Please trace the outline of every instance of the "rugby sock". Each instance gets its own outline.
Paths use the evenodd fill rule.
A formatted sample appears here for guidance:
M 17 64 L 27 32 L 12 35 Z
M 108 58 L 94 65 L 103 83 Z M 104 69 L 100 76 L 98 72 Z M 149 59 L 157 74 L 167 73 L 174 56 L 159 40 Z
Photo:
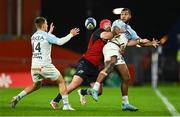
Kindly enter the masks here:
M 128 97 L 129 96 L 122 96 L 122 103 L 125 104 L 129 104 Z
M 100 85 L 100 83 L 99 82 L 95 82 L 94 86 L 93 87 L 94 90 L 99 91 Z
M 63 105 L 68 105 L 69 104 L 68 95 L 62 95 Z
M 61 94 L 59 93 L 53 101 L 59 103 L 62 98 Z
M 21 92 L 15 97 L 18 101 L 22 98 L 28 94 L 23 90 L 22 92 Z
M 85 89 L 87 90 L 85 95 L 91 95 L 91 90 L 90 92 L 91 88 L 87 88 L 89 89 Z M 98 93 L 98 97 L 99 96 L 102 94 Z M 81 94 L 83 95 L 82 91 Z

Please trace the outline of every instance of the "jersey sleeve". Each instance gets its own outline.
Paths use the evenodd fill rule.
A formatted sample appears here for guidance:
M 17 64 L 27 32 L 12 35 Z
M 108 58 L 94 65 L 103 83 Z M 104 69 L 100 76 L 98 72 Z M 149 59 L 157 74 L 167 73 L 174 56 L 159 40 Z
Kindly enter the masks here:
M 48 33 L 47 36 L 47 41 L 52 44 L 58 44 L 58 42 L 59 38 L 52 34 Z
M 112 23 L 111 30 L 112 31 L 117 24 L 117 20 L 116 20 Z
M 131 36 L 131 39 L 135 40 L 135 39 L 139 38 L 139 37 L 135 31 L 134 31 L 129 25 L 127 29 Z
M 70 33 L 64 37 L 59 38 L 52 34 L 47 33 L 49 34 L 47 34 L 47 39 L 49 43 L 58 45 L 62 45 L 69 41 L 73 36 L 74 35 Z

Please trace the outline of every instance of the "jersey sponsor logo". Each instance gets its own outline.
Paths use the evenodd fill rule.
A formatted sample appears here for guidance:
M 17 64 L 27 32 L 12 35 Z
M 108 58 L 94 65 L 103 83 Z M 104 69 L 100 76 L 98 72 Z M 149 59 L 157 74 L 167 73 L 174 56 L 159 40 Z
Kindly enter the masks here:
M 33 35 L 32 40 L 39 40 L 37 41 L 41 40 L 44 40 L 44 37 L 42 36 L 34 36 Z
M 78 73 L 81 74 L 85 72 L 83 70 L 79 70 Z
M 33 58 L 34 58 L 42 59 L 42 55 L 41 57 L 42 53 L 33 53 Z
M 33 58 L 35 58 L 42 59 L 41 46 L 40 42 L 35 43 L 34 41 L 32 44 L 32 45 Z

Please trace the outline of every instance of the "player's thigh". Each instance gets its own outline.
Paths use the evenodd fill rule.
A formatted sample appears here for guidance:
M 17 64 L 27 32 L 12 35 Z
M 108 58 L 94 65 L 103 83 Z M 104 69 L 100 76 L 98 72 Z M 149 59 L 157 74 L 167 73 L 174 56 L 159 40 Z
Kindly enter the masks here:
M 119 53 L 117 56 L 117 60 L 115 65 L 123 64 L 127 64 L 126 63 L 122 55 Z
M 114 55 L 110 57 L 110 60 L 105 62 L 105 66 L 111 65 L 114 66 L 117 62 L 117 55 Z
M 74 74 L 72 81 L 71 82 L 67 87 L 68 92 L 70 92 L 74 90 L 79 87 L 82 83 L 83 82 L 83 78 L 79 77 L 81 76 L 75 75 Z
M 116 68 L 119 74 L 121 75 L 122 79 L 127 80 L 131 79 L 130 78 L 130 76 L 128 68 L 126 64 L 120 64 L 116 65 Z

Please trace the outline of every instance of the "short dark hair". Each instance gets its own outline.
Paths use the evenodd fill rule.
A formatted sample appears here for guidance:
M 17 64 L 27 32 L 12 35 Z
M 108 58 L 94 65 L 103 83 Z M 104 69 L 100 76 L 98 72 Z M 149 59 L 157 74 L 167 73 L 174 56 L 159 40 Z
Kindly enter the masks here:
M 122 12 L 123 11 L 128 11 L 131 16 L 131 10 L 128 8 L 123 8 Z
M 46 18 L 42 17 L 37 17 L 34 22 L 36 27 L 37 28 L 41 28 L 42 26 L 42 24 L 44 24 L 46 20 Z

